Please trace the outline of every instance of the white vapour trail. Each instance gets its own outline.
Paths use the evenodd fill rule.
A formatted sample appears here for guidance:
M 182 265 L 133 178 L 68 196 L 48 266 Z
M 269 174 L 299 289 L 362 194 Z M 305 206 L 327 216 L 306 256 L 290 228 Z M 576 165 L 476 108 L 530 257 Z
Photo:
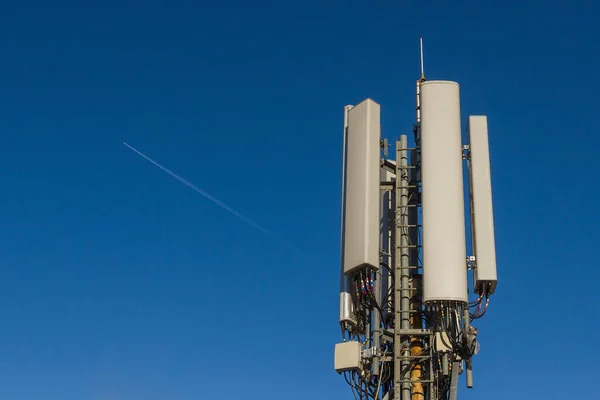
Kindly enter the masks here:
M 230 213 L 236 216 L 253 227 L 274 238 L 280 241 L 275 234 L 258 224 L 221 201 L 182 177 L 173 172 L 136 149 L 125 142 L 122 142 L 125 146 L 162 170 L 189 187 L 202 195 Z

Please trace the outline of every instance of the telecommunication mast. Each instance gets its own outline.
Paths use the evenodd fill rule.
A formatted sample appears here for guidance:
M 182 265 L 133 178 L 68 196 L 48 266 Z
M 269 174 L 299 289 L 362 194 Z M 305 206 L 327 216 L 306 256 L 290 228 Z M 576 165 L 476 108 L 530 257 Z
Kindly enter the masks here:
M 472 324 L 486 313 L 497 283 L 496 261 L 487 116 L 469 116 L 466 128 L 468 144 L 463 144 L 461 139 L 460 88 L 457 82 L 425 79 L 423 67 L 423 50 L 421 41 L 421 77 L 416 83 L 416 121 L 413 127 L 414 147 L 409 147 L 407 135 L 401 135 L 395 144 L 395 157 L 390 157 L 388 141 L 381 138 L 379 104 L 371 99 L 344 108 L 340 297 L 340 323 L 343 341 L 335 345 L 333 368 L 347 380 L 357 400 L 457 400 L 459 376 L 464 375 L 467 388 L 473 387 L 473 357 L 478 353 L 477 330 Z M 467 254 L 463 168 L 468 168 L 468 196 L 472 254 Z M 469 291 L 469 272 L 472 277 L 472 287 Z

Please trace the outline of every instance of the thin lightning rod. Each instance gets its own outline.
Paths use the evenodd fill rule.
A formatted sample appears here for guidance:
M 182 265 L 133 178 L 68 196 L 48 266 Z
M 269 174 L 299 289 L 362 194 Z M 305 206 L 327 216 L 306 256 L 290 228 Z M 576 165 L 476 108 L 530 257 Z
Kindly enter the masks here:
M 423 39 L 424 38 L 420 37 L 420 52 L 421 70 L 421 80 L 425 80 L 424 69 L 424 65 L 423 46 Z
M 125 142 L 122 142 L 125 146 L 137 154 L 156 166 L 182 183 L 189 187 L 214 203 L 225 210 L 234 215 L 243 221 L 278 241 L 287 247 L 289 247 L 289 245 L 281 240 L 272 232 L 263 227 L 221 201 L 192 183 L 173 172 L 144 154 L 140 151 Z

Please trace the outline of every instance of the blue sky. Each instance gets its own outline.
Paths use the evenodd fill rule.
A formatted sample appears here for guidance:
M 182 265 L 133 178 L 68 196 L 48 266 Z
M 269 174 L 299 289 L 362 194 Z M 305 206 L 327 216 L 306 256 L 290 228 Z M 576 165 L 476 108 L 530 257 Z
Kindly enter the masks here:
M 410 130 L 414 117 L 414 84 L 419 75 L 418 37 L 425 36 L 426 78 L 460 81 L 464 121 L 469 114 L 489 115 L 500 284 L 486 317 L 479 323 L 481 351 L 475 360 L 475 388 L 467 392 L 461 382 L 461 399 L 584 398 L 590 393 L 583 383 L 595 379 L 597 348 L 583 345 L 574 359 L 574 338 L 590 338 L 598 327 L 596 306 L 597 255 L 598 137 L 596 119 L 600 86 L 597 18 L 600 8 L 590 2 L 501 2 L 494 6 L 473 2 L 427 5 L 422 2 L 361 1 L 327 2 L 161 1 L 45 2 L 26 0 L 3 3 L 0 14 L 0 321 L 0 397 L 4 399 L 256 399 L 351 399 L 346 382 L 333 371 L 333 347 L 337 340 L 342 106 L 370 97 L 381 103 L 383 134 L 390 139 Z M 233 216 L 122 146 L 125 141 L 299 248 L 294 252 Z M 549 384 L 553 376 L 563 384 Z

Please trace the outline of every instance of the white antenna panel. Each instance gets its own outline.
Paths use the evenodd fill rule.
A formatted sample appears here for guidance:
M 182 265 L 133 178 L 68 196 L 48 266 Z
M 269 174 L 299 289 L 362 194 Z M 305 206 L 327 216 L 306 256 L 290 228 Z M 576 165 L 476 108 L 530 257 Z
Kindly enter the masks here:
M 348 124 L 345 154 L 345 171 L 344 216 L 345 220 L 343 236 L 344 260 L 344 273 L 347 274 L 360 267 L 379 268 L 379 253 L 380 165 L 380 105 L 369 98 L 350 109 L 348 113 Z
M 489 294 L 494 293 L 497 283 L 497 274 L 492 193 L 487 116 L 469 116 L 467 132 L 469 137 L 470 152 L 469 171 L 472 238 L 476 267 L 474 271 L 475 291 L 487 289 Z
M 467 278 L 462 155 L 459 84 L 455 82 L 445 81 L 426 81 L 421 84 L 421 146 L 423 250 L 423 289 L 425 302 L 446 301 L 454 301 L 467 302 Z

